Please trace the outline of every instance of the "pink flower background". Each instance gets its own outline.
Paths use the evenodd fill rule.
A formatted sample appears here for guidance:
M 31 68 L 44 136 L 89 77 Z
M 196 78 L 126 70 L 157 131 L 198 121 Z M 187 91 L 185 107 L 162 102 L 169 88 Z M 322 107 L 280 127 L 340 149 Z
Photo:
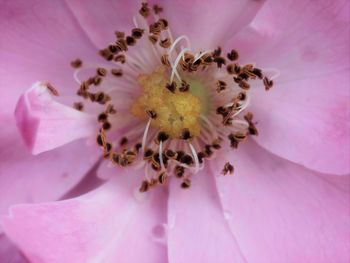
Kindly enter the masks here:
M 171 180 L 168 187 L 159 187 L 144 195 L 136 192 L 140 182 L 134 171 L 110 169 L 100 158 L 101 154 L 98 148 L 86 139 L 95 131 L 88 116 L 60 104 L 69 101 L 76 85 L 68 62 L 77 57 L 86 58 L 93 62 L 98 62 L 97 50 L 110 41 L 116 29 L 129 30 L 133 27 L 132 18 L 138 11 L 140 4 L 136 1 L 38 1 L 12 1 L 0 0 L 0 124 L 0 262 L 175 262 L 350 262 L 350 180 L 349 45 L 349 1 L 304 0 L 264 1 L 243 0 L 161 1 L 164 13 L 175 36 L 187 35 L 196 49 L 212 49 L 219 45 L 227 49 L 238 49 L 242 63 L 253 62 L 264 68 L 277 68 L 281 73 L 269 94 L 256 90 L 250 108 L 258 122 L 259 136 L 241 145 L 237 151 L 224 152 L 194 179 L 191 188 L 185 191 Z M 35 88 L 28 90 L 37 80 L 49 80 L 60 92 L 62 101 L 57 102 L 47 95 L 38 95 Z M 236 173 L 233 177 L 217 176 L 227 158 L 234 164 Z M 67 136 L 67 129 L 75 130 L 74 137 Z M 113 177 L 105 183 L 105 177 Z

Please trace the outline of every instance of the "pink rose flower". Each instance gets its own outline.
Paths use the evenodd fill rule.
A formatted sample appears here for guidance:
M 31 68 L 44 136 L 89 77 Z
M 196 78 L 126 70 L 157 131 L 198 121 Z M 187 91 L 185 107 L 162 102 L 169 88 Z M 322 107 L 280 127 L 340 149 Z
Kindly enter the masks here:
M 33 1 L 4 1 L 0 10 L 2 36 L 0 42 L 0 81 L 2 88 L 0 120 L 3 124 L 0 139 L 1 158 L 0 165 L 0 262 L 214 262 L 348 262 L 350 258 L 350 235 L 349 172 L 350 168 L 349 75 L 349 1 L 253 1 L 249 0 L 161 1 L 162 10 L 154 7 L 152 2 L 141 7 L 138 1 Z M 9 243 L 8 238 L 20 249 L 26 259 Z M 69 62 L 77 58 L 73 64 L 74 69 L 69 67 Z

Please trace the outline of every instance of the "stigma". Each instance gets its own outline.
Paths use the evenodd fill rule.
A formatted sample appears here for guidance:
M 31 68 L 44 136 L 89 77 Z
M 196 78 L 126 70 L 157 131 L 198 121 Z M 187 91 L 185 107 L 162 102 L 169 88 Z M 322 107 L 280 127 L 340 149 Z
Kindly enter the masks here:
M 263 70 L 252 64 L 240 65 L 238 51 L 232 49 L 225 52 L 219 47 L 213 50 L 191 50 L 191 41 L 187 36 L 181 35 L 174 39 L 169 22 L 160 16 L 163 9 L 159 5 L 150 6 L 143 2 L 138 13 L 133 17 L 134 27 L 131 32 L 115 31 L 116 39 L 98 52 L 105 61 L 103 65 L 86 66 L 79 58 L 70 63 L 75 70 L 74 77 L 79 85 L 77 95 L 82 99 L 72 105 L 78 110 L 92 110 L 96 112 L 96 123 L 99 131 L 96 137 L 96 143 L 102 150 L 101 155 L 112 164 L 123 169 L 143 169 L 143 176 L 140 180 L 140 191 L 145 192 L 157 185 L 166 185 L 171 178 L 179 178 L 181 187 L 187 190 L 191 185 L 191 177 L 206 167 L 206 163 L 214 161 L 218 151 L 229 148 L 233 150 L 249 137 L 258 135 L 258 130 L 252 113 L 248 111 L 251 93 L 251 89 L 257 87 L 257 80 L 268 91 L 273 85 L 273 80 L 267 76 Z M 233 174 L 234 165 L 227 161 L 221 171 L 221 175 Z M 81 73 L 92 70 L 93 74 L 82 80 Z M 85 107 L 94 103 L 96 107 Z

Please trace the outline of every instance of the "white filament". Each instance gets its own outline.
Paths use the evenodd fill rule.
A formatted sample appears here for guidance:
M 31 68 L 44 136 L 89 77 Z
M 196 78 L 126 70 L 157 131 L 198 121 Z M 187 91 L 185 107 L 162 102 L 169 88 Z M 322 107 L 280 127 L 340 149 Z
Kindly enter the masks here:
M 212 52 L 210 51 L 206 51 L 201 53 L 196 54 L 194 61 L 194 63 L 202 57 L 207 54 L 210 54 Z
M 176 76 L 180 82 L 181 80 L 181 79 L 177 71 L 177 66 L 179 63 L 181 59 L 185 52 L 190 50 L 189 48 L 185 48 L 181 50 L 181 51 L 178 55 L 174 63 L 173 65 L 172 63 L 172 71 L 171 75 L 170 82 L 172 82 L 174 78 L 174 75 L 176 75 Z
M 145 146 L 147 138 L 147 136 L 151 122 L 151 118 L 150 118 L 147 123 L 146 127 L 144 131 L 142 142 L 142 151 L 144 154 L 145 150 Z
M 188 143 L 188 144 L 190 148 L 194 159 L 195 165 L 195 173 L 194 171 L 195 175 L 199 170 L 199 161 L 198 156 L 196 151 L 191 143 Z
M 182 39 L 186 40 L 187 44 L 187 48 L 191 49 L 191 46 L 190 41 L 188 37 L 184 35 L 183 35 L 179 37 L 173 42 L 173 43 L 170 48 L 168 52 L 169 57 L 170 56 L 172 51 L 173 51 L 176 46 Z
M 162 141 L 160 141 L 159 146 L 159 156 L 161 168 L 162 171 L 166 170 L 165 169 L 163 159 L 163 152 Z

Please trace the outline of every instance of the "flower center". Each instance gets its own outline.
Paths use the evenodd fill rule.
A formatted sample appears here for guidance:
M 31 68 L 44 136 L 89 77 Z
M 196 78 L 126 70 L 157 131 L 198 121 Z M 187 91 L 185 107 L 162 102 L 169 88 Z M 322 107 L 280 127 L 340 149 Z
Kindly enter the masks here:
M 182 138 L 184 131 L 188 131 L 191 135 L 198 136 L 200 133 L 201 126 L 199 117 L 203 107 L 201 100 L 190 92 L 191 90 L 190 85 L 184 82 L 180 84 L 181 86 L 175 82 L 168 84 L 168 78 L 165 67 L 160 67 L 150 74 L 143 74 L 138 77 L 138 82 L 140 85 L 143 93 L 136 99 L 131 108 L 131 112 L 136 116 L 144 120 L 150 117 L 153 118 L 152 125 L 153 126 L 166 133 L 171 138 Z
M 80 82 L 79 75 L 83 67 L 80 59 L 71 63 L 76 70 L 74 76 L 80 86 L 77 95 L 100 106 L 97 119 L 101 125 L 97 137 L 97 144 L 103 148 L 103 157 L 109 160 L 118 167 L 132 167 L 136 169 L 144 169 L 144 176 L 140 189 L 141 193 L 158 184 L 165 184 L 168 177 L 175 176 L 182 180 L 181 187 L 188 188 L 191 183 L 191 177 L 204 168 L 206 162 L 215 159 L 216 153 L 228 143 L 228 147 L 235 148 L 250 135 L 258 135 L 252 113 L 246 111 L 250 102 L 251 90 L 256 84 L 256 80 L 261 80 L 267 91 L 272 87 L 273 81 L 260 69 L 251 64 L 242 65 L 238 63 L 238 51 L 232 50 L 224 55 L 220 47 L 214 50 L 192 51 L 190 41 L 187 36 L 180 36 L 174 40 L 167 20 L 158 17 L 163 8 L 156 5 L 151 9 L 146 2 L 142 4 L 139 14 L 133 18 L 135 26 L 129 35 L 123 32 L 116 32 L 116 41 L 98 53 L 107 61 L 106 65 L 93 67 L 95 74 Z M 224 175 L 233 173 L 233 165 L 227 162 L 220 173 Z M 78 102 L 73 106 L 79 110 L 85 110 L 83 102 Z

